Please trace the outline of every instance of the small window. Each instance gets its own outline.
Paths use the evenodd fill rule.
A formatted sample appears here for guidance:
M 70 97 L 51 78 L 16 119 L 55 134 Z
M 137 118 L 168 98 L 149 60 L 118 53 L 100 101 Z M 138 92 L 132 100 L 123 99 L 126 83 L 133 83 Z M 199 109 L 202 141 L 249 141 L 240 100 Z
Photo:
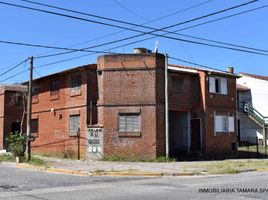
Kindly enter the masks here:
M 59 93 L 59 81 L 57 80 L 52 80 L 50 83 L 50 95 L 52 96 L 60 94 Z
M 72 76 L 71 79 L 71 90 L 72 92 L 76 92 L 81 90 L 81 75 L 74 75 L 76 76 Z
M 171 84 L 172 88 L 172 96 L 180 96 L 183 92 L 183 80 L 180 78 L 172 77 L 172 86 Z
M 209 77 L 209 92 L 214 93 L 227 95 L 227 80 L 226 78 L 218 77 Z
M 80 115 L 70 115 L 69 122 L 69 132 L 70 136 L 73 136 L 78 134 L 80 130 Z
M 221 115 L 216 115 L 215 118 L 215 126 L 214 124 L 215 132 L 217 133 L 221 133 L 234 132 L 234 118 L 233 116 Z
M 119 132 L 140 132 L 140 114 L 134 113 L 129 113 L 125 114 L 119 114 Z
M 31 124 L 32 128 L 31 126 L 31 132 L 34 133 L 38 133 L 38 128 L 39 130 L 38 123 L 38 119 L 33 119 L 31 120 Z
M 38 99 L 38 86 L 37 85 L 33 85 L 32 88 L 32 99 Z

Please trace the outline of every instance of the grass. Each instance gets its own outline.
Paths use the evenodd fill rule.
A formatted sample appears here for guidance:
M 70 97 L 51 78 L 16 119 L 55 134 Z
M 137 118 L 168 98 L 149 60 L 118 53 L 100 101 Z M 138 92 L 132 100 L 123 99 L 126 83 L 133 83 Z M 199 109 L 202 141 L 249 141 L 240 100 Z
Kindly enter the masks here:
M 268 171 L 268 161 L 266 160 L 238 160 L 240 161 L 234 160 L 225 160 L 221 161 L 209 161 L 205 162 L 187 163 L 184 164 L 184 171 L 190 171 L 195 170 L 193 171 L 197 173 L 218 174 L 232 174 L 239 173 L 245 171 L 251 170 L 262 171 Z
M 2 161 L 9 162 L 14 162 L 15 160 L 15 158 L 10 154 L 4 153 L 6 154 L 1 154 L 0 157 L 0 162 L 4 162 Z
M 238 148 L 238 151 L 241 152 L 248 153 L 246 152 L 255 153 L 257 154 L 257 147 L 256 145 L 252 145 L 248 147 L 246 146 L 242 146 Z M 268 155 L 268 147 L 266 147 L 266 150 L 264 146 L 260 146 L 258 147 L 259 151 L 259 154 L 262 155 Z
M 48 163 L 42 159 L 41 158 L 33 157 L 32 157 L 30 161 L 26 163 L 33 165 L 38 166 L 48 167 Z

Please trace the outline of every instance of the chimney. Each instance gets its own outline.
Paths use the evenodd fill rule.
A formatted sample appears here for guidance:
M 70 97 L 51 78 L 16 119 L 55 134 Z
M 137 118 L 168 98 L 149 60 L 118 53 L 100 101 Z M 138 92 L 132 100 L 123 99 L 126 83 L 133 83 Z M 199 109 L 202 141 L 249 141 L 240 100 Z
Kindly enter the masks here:
M 234 72 L 234 67 L 227 67 L 227 72 L 233 74 Z

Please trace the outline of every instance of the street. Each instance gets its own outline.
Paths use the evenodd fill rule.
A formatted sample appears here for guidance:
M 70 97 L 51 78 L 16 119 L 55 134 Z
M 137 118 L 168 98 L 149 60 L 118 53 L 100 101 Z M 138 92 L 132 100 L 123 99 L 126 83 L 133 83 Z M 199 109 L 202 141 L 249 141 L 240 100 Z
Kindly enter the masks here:
M 0 164 L 0 199 L 10 200 L 13 199 L 31 199 L 29 200 L 40 199 L 46 200 L 55 199 L 62 199 L 67 200 L 72 199 L 102 199 L 117 200 L 134 199 L 158 200 L 191 199 L 268 199 L 268 173 L 251 172 L 233 175 L 209 176 L 170 177 L 101 177 L 79 176 L 50 173 L 25 169 L 16 168 L 14 164 Z

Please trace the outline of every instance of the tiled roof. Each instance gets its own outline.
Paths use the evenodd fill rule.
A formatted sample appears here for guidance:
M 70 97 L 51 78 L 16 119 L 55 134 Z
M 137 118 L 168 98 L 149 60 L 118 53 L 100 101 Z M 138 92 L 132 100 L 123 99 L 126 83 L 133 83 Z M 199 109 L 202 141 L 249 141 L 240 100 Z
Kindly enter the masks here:
M 241 75 L 244 76 L 242 75 L 254 78 L 268 81 L 268 76 L 264 76 L 253 74 L 246 73 L 240 72 Z

